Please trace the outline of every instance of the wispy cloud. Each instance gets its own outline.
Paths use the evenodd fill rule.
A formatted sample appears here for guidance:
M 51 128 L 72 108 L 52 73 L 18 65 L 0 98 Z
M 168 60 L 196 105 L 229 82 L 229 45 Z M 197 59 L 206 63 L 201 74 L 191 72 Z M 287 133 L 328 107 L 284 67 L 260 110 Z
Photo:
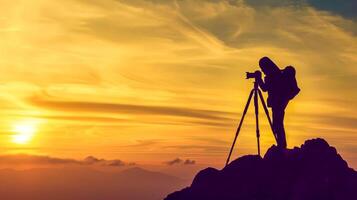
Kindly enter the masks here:
M 229 118 L 223 115 L 231 115 L 232 113 L 216 111 L 179 107 L 160 106 L 148 105 L 122 104 L 118 103 L 106 103 L 94 102 L 72 101 L 67 101 L 45 100 L 40 99 L 36 98 L 32 98 L 28 101 L 33 105 L 49 109 L 64 111 L 91 112 L 102 112 L 113 113 L 145 115 L 162 115 L 169 116 L 186 117 L 202 119 L 213 120 L 232 120 Z

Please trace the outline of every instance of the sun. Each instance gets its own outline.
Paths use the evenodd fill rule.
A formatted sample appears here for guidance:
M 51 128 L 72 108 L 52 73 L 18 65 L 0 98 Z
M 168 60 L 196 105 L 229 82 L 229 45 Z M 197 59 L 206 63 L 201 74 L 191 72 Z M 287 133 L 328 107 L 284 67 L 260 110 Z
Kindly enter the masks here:
M 33 122 L 21 122 L 14 124 L 13 129 L 14 134 L 12 136 L 12 142 L 18 144 L 26 144 L 30 142 L 36 132 L 36 130 L 37 128 L 35 123 Z

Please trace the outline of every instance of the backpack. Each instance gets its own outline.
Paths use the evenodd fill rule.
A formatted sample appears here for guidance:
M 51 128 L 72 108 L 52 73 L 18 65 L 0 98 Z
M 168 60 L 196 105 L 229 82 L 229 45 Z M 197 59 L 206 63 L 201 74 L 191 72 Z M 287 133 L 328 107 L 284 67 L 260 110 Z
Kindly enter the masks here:
M 285 96 L 288 100 L 292 100 L 300 91 L 300 90 L 297 84 L 296 77 L 295 78 L 296 73 L 295 68 L 291 66 L 288 66 L 282 70 L 282 77 L 283 91 L 282 91 L 284 98 Z

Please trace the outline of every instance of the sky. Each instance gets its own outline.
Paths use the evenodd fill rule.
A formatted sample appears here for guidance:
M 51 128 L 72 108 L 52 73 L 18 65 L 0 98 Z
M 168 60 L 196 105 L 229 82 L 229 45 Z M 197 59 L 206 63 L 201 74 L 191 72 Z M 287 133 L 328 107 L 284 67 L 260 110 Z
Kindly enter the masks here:
M 357 81 L 357 17 L 355 11 L 356 1 L 286 0 L 269 0 L 264 2 L 255 0 L 204 0 L 200 1 L 180 0 L 65 0 L 61 1 L 31 0 L 2 0 L 0 27 L 0 154 L 27 154 L 79 160 L 91 155 L 109 160 L 119 160 L 126 163 L 160 164 L 180 162 L 202 163 L 212 166 L 223 166 L 249 93 L 253 85 L 252 80 L 245 80 L 245 72 L 258 69 L 258 60 L 264 56 L 269 56 L 282 68 L 290 64 L 296 68 L 298 82 L 301 92 L 288 106 L 285 121 L 289 148 L 300 145 L 307 139 L 319 137 L 326 139 L 330 145 L 335 146 L 351 167 L 357 169 Z M 233 157 L 256 153 L 256 146 L 254 116 L 250 110 L 238 139 Z M 261 111 L 261 142 L 263 153 L 275 142 L 262 111 Z

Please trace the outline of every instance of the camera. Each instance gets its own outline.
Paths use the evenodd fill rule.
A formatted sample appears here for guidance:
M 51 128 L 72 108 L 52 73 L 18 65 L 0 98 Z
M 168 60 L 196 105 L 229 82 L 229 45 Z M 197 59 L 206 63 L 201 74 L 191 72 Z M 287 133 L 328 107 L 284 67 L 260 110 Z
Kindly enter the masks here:
M 258 70 L 254 72 L 246 72 L 246 79 L 250 79 L 254 78 L 254 79 L 262 77 L 261 76 L 261 72 Z

